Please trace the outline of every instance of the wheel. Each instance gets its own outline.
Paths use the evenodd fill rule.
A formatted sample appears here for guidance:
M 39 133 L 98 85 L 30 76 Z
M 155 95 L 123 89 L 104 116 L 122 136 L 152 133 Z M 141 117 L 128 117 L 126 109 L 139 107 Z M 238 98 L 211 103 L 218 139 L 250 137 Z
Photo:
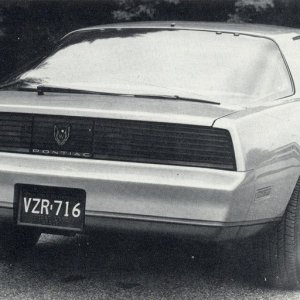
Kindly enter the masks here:
M 280 223 L 271 230 L 254 239 L 252 244 L 254 248 L 255 257 L 257 260 L 258 273 L 257 274 L 262 281 L 266 284 L 272 287 L 294 289 L 300 287 L 300 181 L 298 181 L 289 202 L 285 213 Z
M 10 255 L 13 255 L 19 252 L 23 252 L 24 250 L 29 249 L 35 246 L 38 241 L 41 234 L 38 229 L 26 227 L 21 227 L 9 225 L 2 225 L 0 228 L 0 247 L 3 253 Z

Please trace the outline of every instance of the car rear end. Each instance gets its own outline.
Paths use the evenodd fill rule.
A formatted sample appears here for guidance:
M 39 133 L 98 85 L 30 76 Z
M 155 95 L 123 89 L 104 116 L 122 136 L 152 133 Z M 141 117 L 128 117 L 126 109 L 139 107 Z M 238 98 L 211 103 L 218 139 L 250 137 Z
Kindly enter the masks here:
M 184 106 L 186 111 L 181 110 L 181 117 L 187 123 L 165 122 L 163 116 L 156 116 L 156 121 L 126 119 L 126 113 L 120 110 L 118 102 L 115 98 L 109 111 L 105 109 L 101 100 L 108 101 L 106 96 L 89 96 L 83 100 L 81 95 L 71 95 L 65 96 L 50 94 L 40 96 L 25 92 L 16 94 L 20 101 L 7 92 L 2 92 L 9 102 L 14 101 L 23 113 L 0 112 L 0 153 L 1 219 L 6 222 L 46 229 L 76 232 L 84 232 L 90 229 L 112 228 L 194 234 L 204 238 L 219 238 L 221 228 L 233 226 L 223 238 L 233 238 L 240 222 L 244 221 L 254 189 L 253 172 L 238 172 L 234 146 L 230 132 L 224 129 L 211 126 L 218 114 L 233 113 L 215 105 L 215 117 L 211 113 L 200 118 L 208 104 L 152 100 L 151 104 L 147 104 L 149 113 L 156 108 L 158 102 L 162 103 L 161 107 L 166 110 L 180 109 L 180 105 Z M 87 99 L 97 106 L 89 116 L 74 116 L 83 102 Z M 185 114 L 193 107 L 203 108 L 202 113 L 197 111 L 199 125 L 189 123 L 190 114 Z M 127 98 L 123 104 L 127 109 L 127 113 L 135 109 L 136 99 Z M 49 110 L 49 104 L 59 99 L 61 105 L 68 114 L 61 115 L 61 109 L 54 107 Z M 2 103 L 0 109 L 11 111 L 14 106 Z M 174 113 L 173 122 L 179 116 L 179 111 Z M 147 99 L 138 99 L 140 103 L 149 103 Z M 65 131 L 59 138 L 57 129 Z M 119 118 L 108 118 L 118 112 Z M 73 103 L 72 108 L 66 107 L 69 102 Z M 26 101 L 27 109 L 21 108 Z M 170 117 L 169 112 L 162 115 Z M 42 100 L 38 107 L 34 105 Z
M 82 232 L 94 228 L 124 228 L 150 231 L 183 232 L 212 240 L 236 238 L 240 226 L 252 225 L 253 221 L 247 214 L 255 194 L 255 178 L 253 169 L 248 170 L 243 163 L 244 159 L 234 121 L 221 129 L 217 125 L 219 120 L 244 109 L 248 102 L 285 96 L 293 92 L 286 65 L 276 44 L 271 39 L 219 31 L 163 25 L 155 27 L 147 26 L 104 27 L 80 30 L 66 36 L 51 55 L 37 66 L 18 77 L 8 90 L 0 92 L 0 185 L 2 193 L 0 214 L 6 220 L 18 225 L 58 231 Z M 262 56 L 264 72 L 252 72 L 258 68 L 262 68 Z

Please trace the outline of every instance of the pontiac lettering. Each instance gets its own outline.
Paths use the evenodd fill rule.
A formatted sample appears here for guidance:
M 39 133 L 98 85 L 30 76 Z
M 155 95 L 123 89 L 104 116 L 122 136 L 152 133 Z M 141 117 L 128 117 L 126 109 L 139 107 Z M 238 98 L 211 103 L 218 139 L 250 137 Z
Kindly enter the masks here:
M 71 151 L 54 150 L 42 149 L 32 149 L 32 153 L 47 155 L 67 156 L 77 157 L 88 158 L 92 157 L 92 154 L 90 153 L 86 153 Z

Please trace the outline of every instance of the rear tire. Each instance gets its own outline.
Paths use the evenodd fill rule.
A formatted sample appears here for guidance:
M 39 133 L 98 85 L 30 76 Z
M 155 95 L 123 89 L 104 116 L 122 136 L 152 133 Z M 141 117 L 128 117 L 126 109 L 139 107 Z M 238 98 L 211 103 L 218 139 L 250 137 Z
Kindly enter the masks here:
M 8 225 L 2 225 L 0 228 L 0 248 L 4 254 L 10 255 L 14 255 L 22 252 L 31 248 L 35 246 L 38 241 L 41 234 L 40 231 L 34 228 L 20 227 Z
M 280 223 L 271 230 L 254 239 L 253 243 L 252 243 L 256 260 L 257 260 L 258 274 L 261 280 L 266 284 L 273 287 L 292 289 L 299 289 L 300 285 L 299 280 L 300 282 L 300 182 L 299 179 L 291 197 L 285 213 Z

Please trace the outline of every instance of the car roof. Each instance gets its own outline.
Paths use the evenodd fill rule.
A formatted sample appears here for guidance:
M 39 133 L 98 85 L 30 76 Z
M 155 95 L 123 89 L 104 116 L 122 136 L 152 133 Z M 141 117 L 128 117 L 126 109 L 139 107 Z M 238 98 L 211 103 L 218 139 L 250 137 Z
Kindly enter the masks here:
M 119 23 L 96 26 L 78 29 L 76 32 L 81 31 L 114 28 L 170 28 L 190 30 L 197 30 L 210 31 L 231 33 L 253 35 L 269 38 L 276 40 L 281 40 L 285 38 L 290 40 L 294 38 L 300 37 L 300 29 L 289 27 L 277 26 L 273 25 L 251 24 L 224 23 L 218 22 L 199 22 L 177 21 L 153 21 L 149 22 L 137 22 Z

